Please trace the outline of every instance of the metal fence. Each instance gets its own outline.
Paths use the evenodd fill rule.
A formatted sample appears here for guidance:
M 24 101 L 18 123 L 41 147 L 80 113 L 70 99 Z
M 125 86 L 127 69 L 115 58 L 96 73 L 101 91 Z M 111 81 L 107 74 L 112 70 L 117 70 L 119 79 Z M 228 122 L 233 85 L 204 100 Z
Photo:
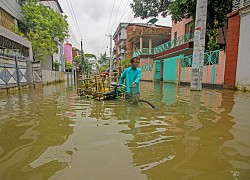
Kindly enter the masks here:
M 239 9 L 248 5 L 250 5 L 250 0 L 234 0 L 233 3 L 233 11 L 235 11 Z
M 217 64 L 219 63 L 219 56 L 220 50 L 216 50 L 214 51 L 206 52 L 204 55 L 204 66 L 207 66 Z M 189 55 L 191 56 L 186 56 L 182 59 L 181 63 L 182 67 L 192 67 L 192 65 L 193 55 Z
M 26 85 L 28 84 L 27 75 L 28 77 L 27 70 L 27 59 L 19 53 L 15 52 L 11 50 L 2 50 L 1 48 L 0 55 L 0 88 L 6 88 L 20 86 Z

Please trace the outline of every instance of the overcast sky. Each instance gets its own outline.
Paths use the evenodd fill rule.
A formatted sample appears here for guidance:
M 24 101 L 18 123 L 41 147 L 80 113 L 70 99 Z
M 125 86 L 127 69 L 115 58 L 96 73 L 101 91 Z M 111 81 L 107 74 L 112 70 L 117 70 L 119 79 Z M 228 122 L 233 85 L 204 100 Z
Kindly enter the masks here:
M 64 14 L 68 16 L 68 20 L 70 28 L 70 33 L 71 37 L 68 41 L 72 43 L 76 47 L 80 49 L 80 42 L 82 37 L 84 52 L 94 54 L 98 56 L 106 51 L 109 55 L 109 37 L 104 35 L 109 34 L 113 35 L 120 22 L 128 22 L 132 23 L 139 22 L 148 22 L 148 20 L 134 19 L 132 13 L 130 5 L 134 0 L 58 0 L 64 12 Z M 164 18 L 158 17 L 159 19 L 156 24 L 159 25 L 171 26 L 171 22 L 170 18 Z

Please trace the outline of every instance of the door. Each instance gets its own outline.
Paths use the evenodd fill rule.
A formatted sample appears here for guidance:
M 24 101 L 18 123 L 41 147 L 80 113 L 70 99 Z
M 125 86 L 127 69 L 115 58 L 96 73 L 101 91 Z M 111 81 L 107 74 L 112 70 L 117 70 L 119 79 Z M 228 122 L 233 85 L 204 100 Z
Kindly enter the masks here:
M 160 60 L 155 60 L 155 79 L 156 81 L 160 81 L 161 77 L 161 64 Z
M 179 56 L 174 56 L 176 57 L 167 58 L 169 59 L 164 59 L 164 65 L 163 80 L 165 82 L 175 83 L 176 81 L 176 72 L 177 60 L 181 57 Z

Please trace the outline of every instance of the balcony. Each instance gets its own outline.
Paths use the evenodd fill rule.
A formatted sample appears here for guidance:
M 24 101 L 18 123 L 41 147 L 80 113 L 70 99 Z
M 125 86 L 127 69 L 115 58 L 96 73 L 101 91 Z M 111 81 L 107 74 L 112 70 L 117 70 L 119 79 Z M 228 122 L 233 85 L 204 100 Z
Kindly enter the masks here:
M 192 41 L 192 40 L 194 36 L 194 34 L 192 33 L 189 33 L 185 34 L 172 40 L 158 46 L 154 48 L 154 54 L 160 53 L 170 49 L 181 45 L 186 43 L 190 41 Z
M 142 55 L 152 55 L 167 51 L 178 46 L 180 46 L 191 41 L 193 41 L 194 33 L 189 33 L 185 34 L 172 40 L 155 47 L 151 49 L 151 52 L 149 52 L 149 48 L 144 48 L 141 50 L 136 51 L 133 53 L 133 57 L 139 56 Z
M 233 11 L 239 10 L 240 9 L 246 6 L 250 5 L 250 0 L 234 0 L 233 3 Z
M 154 53 L 154 48 L 151 49 L 151 53 L 149 50 L 149 48 L 142 48 L 142 50 L 140 50 L 133 52 L 133 57 L 136 57 L 142 55 L 154 55 L 154 54 L 153 51 Z

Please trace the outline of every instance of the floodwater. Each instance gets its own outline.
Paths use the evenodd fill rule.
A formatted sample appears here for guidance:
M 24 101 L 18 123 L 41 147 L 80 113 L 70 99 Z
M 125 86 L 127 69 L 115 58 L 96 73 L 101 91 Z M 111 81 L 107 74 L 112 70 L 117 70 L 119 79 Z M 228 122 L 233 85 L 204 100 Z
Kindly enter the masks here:
M 190 179 L 194 180 L 207 179 L 250 179 L 250 93 L 236 92 L 228 90 L 218 90 L 204 89 L 200 92 L 190 92 L 189 87 L 177 87 L 172 84 L 157 84 L 146 82 L 141 82 L 141 97 L 151 102 L 157 106 L 157 110 L 141 107 L 135 107 L 119 101 L 98 101 L 77 96 L 75 88 L 62 84 L 46 86 L 25 92 L 21 92 L 7 96 L 0 96 L 0 179 L 8 180 L 21 179 L 37 180 L 48 179 L 64 180 L 72 179 L 101 180 L 105 179 L 110 180 L 137 180 L 150 179 L 155 180 L 164 179 Z

